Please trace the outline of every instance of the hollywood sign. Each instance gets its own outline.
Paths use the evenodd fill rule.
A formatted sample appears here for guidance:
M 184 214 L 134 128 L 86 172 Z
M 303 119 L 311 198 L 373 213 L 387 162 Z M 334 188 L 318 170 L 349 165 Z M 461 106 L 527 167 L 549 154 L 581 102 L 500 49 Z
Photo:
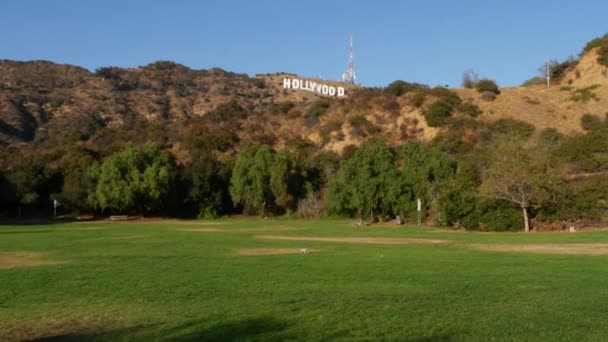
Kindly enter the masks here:
M 345 87 L 335 87 L 330 85 L 322 84 L 306 80 L 297 79 L 293 78 L 283 78 L 283 89 L 304 90 L 309 91 L 320 95 L 334 97 L 345 97 Z

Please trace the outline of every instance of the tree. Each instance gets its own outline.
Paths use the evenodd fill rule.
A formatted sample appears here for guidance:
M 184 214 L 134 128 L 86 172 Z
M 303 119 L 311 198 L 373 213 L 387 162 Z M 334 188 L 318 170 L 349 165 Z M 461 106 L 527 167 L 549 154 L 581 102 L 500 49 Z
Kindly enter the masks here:
M 157 144 L 149 143 L 136 150 L 129 144 L 121 151 L 113 154 L 100 165 L 94 164 L 90 172 L 95 185 L 94 190 L 88 197 L 89 203 L 94 207 L 103 210 L 108 209 L 122 212 L 136 208 L 143 215 L 145 211 L 160 209 L 166 203 L 174 183 L 175 173 L 175 162 L 171 154 L 165 151 L 161 151 Z
M 520 142 L 510 139 L 498 143 L 488 157 L 488 163 L 483 173 L 483 180 L 479 190 L 483 196 L 494 199 L 508 201 L 516 204 L 522 209 L 525 232 L 529 232 L 530 228 L 529 217 L 529 210 L 550 200 L 553 189 L 557 183 L 557 179 L 548 160 L 538 154 L 524 148 Z
M 299 199 L 303 197 L 307 191 L 306 172 L 298 162 L 295 155 L 288 148 L 282 148 L 275 156 L 272 164 L 270 168 L 270 187 L 274 196 L 276 204 L 283 207 L 288 210 L 294 210 Z
M 475 88 L 476 88 L 478 92 L 482 93 L 486 92 L 490 92 L 497 95 L 501 93 L 498 86 L 496 82 L 492 80 L 488 79 L 481 79 L 476 83 Z
M 15 191 L 18 203 L 19 216 L 21 216 L 21 205 L 31 205 L 39 202 L 42 196 L 48 193 L 48 187 L 54 174 L 45 165 L 44 159 L 40 156 L 26 156 L 24 157 L 19 157 L 17 161 L 9 171 L 7 177 Z
M 479 78 L 478 74 L 473 70 L 475 69 L 469 69 L 464 72 L 462 76 L 462 80 L 461 84 L 463 88 L 467 88 L 470 89 L 475 88 L 476 84 L 479 82 Z
M 456 171 L 456 162 L 449 157 L 446 153 L 442 152 L 435 148 L 430 148 L 420 142 L 408 141 L 399 151 L 402 162 L 401 177 L 406 187 L 410 188 L 412 197 L 402 204 L 402 208 L 407 208 L 410 214 L 414 213 L 416 199 L 421 199 L 425 208 L 430 208 L 435 205 L 436 200 L 442 187 L 446 185 L 454 176 Z
M 356 214 L 359 218 L 368 217 L 374 222 L 379 215 L 386 215 L 393 212 L 392 200 L 395 195 L 390 188 L 399 188 L 397 174 L 395 166 L 395 152 L 381 140 L 375 140 L 371 143 L 362 145 L 344 165 L 335 181 L 331 183 L 326 195 L 326 202 L 333 212 Z
M 62 205 L 78 211 L 78 210 L 86 207 L 88 194 L 93 190 L 91 180 L 89 176 L 89 170 L 96 160 L 89 151 L 82 149 L 76 149 L 67 155 L 64 160 L 62 165 L 63 181 L 62 191 L 56 197 Z
M 211 146 L 205 140 L 198 140 L 190 143 L 189 152 L 190 160 L 182 171 L 181 176 L 181 182 L 185 190 L 184 203 L 192 208 L 194 206 L 199 218 L 211 218 L 216 217 L 221 210 L 226 186 L 226 177 L 222 177 L 221 171 L 222 166 L 214 156 Z
M 273 159 L 271 150 L 266 146 L 260 147 L 247 147 L 238 153 L 232 174 L 229 191 L 234 203 L 243 205 L 244 213 L 259 213 L 261 216 L 265 214 L 266 207 L 272 204 L 272 192 L 270 186 L 270 174 L 269 169 Z

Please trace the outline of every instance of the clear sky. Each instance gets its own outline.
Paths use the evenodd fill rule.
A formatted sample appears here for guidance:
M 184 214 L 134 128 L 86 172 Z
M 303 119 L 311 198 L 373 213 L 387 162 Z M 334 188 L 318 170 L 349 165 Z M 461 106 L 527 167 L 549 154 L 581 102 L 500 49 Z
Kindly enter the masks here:
M 0 59 L 27 60 L 40 59 L 79 65 L 92 70 L 104 66 L 141 66 L 157 60 L 171 60 L 199 70 L 214 67 L 250 74 L 285 71 L 307 76 L 337 79 L 347 66 L 349 32 L 354 35 L 356 72 L 360 83 L 370 86 L 383 86 L 397 79 L 434 85 L 443 84 L 459 86 L 463 71 L 472 67 L 479 75 L 495 79 L 502 86 L 516 85 L 537 74 L 537 68 L 549 58 L 564 59 L 579 52 L 586 42 L 607 32 L 608 0 L 501 1 L 479 0 L 378 1 L 307 0 L 303 1 L 273 0 L 202 0 L 198 1 L 114 0 L 93 1 L 81 0 L 2 0 L 0 4 Z

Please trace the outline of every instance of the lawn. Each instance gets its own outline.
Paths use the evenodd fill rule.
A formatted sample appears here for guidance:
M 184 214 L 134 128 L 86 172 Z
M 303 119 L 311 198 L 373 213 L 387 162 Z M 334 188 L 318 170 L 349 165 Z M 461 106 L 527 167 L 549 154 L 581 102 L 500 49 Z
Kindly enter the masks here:
M 608 329 L 608 232 L 546 233 L 466 233 L 427 228 L 385 226 L 354 227 L 347 221 L 320 221 L 227 219 L 215 221 L 167 221 L 99 222 L 0 226 L 0 340 L 141 340 L 216 341 L 233 340 L 482 340 L 606 340 Z M 308 248 L 309 254 L 298 254 L 299 248 Z

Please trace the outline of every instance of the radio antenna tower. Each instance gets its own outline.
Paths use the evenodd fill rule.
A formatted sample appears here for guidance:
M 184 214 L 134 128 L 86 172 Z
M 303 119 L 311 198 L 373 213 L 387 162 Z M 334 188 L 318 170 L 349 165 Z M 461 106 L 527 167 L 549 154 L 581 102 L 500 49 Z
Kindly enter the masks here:
M 355 84 L 356 82 L 356 76 L 354 68 L 353 46 L 353 44 L 352 33 L 350 36 L 350 47 L 349 52 L 348 69 L 343 73 L 342 78 L 342 82 L 350 84 Z

